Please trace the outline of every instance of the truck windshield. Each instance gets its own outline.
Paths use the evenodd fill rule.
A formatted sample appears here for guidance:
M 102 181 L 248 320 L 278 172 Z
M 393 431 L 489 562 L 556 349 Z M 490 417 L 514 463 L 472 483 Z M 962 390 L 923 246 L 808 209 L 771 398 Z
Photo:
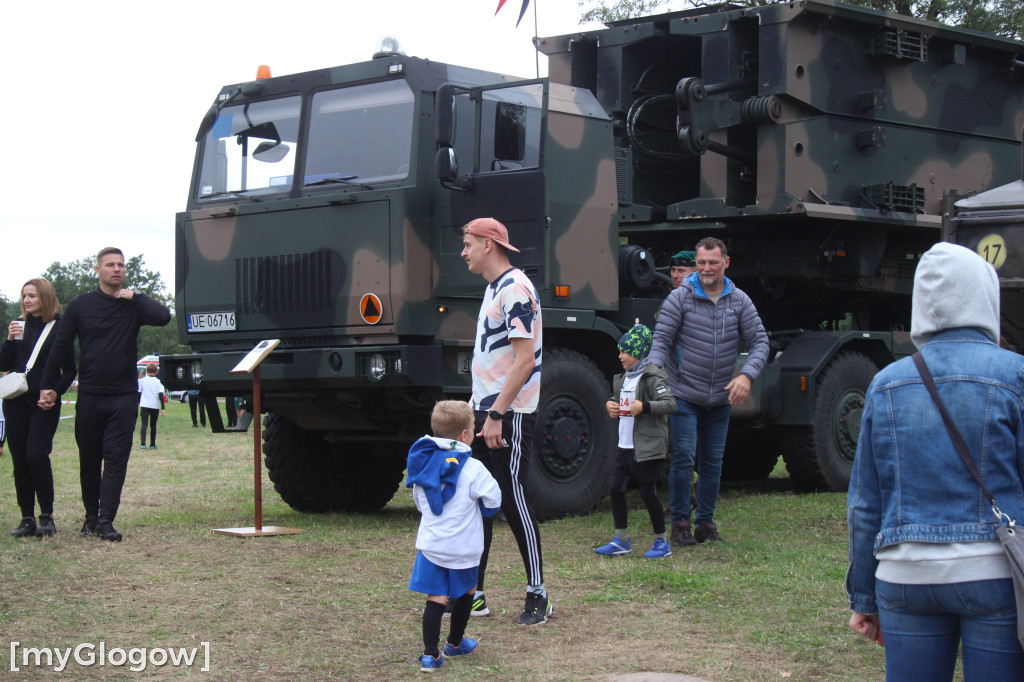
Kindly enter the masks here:
M 279 99 L 228 106 L 223 109 L 205 138 L 199 188 L 199 199 L 210 199 L 226 195 L 288 192 L 292 183 L 295 161 L 301 98 L 295 96 Z
M 361 185 L 401 180 L 409 175 L 414 113 L 414 96 L 405 80 L 392 80 L 318 92 L 313 96 L 309 136 L 303 185 L 322 185 L 338 182 Z

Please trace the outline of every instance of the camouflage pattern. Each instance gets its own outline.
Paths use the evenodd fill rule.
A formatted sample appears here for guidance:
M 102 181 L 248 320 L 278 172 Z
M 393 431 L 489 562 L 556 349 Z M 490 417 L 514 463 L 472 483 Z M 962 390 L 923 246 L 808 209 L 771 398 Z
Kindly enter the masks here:
M 196 167 L 186 208 L 176 219 L 176 305 L 181 343 L 191 344 L 194 354 L 164 358 L 161 377 L 168 388 L 199 387 L 206 396 L 246 395 L 252 380 L 229 371 L 260 339 L 277 338 L 282 344 L 261 365 L 265 408 L 306 432 L 318 432 L 328 444 L 382 443 L 388 457 L 426 433 L 432 402 L 469 394 L 469 363 L 482 284 L 461 259 L 461 226 L 479 216 L 495 216 L 522 252 L 509 255 L 537 286 L 545 319 L 544 385 L 537 425 L 536 498 L 554 498 L 571 488 L 571 499 L 540 499 L 540 517 L 587 512 L 602 498 L 614 435 L 604 427 L 602 383 L 615 372 L 617 339 L 638 320 L 649 326 L 669 289 L 670 256 L 712 234 L 724 240 L 731 258 L 728 276 L 752 298 L 784 361 L 769 364 L 748 402 L 733 412 L 758 424 L 803 427 L 816 424 L 817 382 L 842 350 L 850 347 L 880 367 L 906 345 L 912 277 L 918 257 L 940 237 L 943 195 L 983 192 L 1018 177 L 1021 130 L 1024 127 L 1023 43 L 822 0 L 707 13 L 699 9 L 617 23 L 608 29 L 536 39 L 549 60 L 549 79 L 525 80 L 393 54 L 367 62 L 224 87 L 197 137 Z M 301 126 L 366 111 L 371 92 L 383 93 L 376 128 L 342 143 L 329 136 L 310 143 Z M 860 422 L 855 391 L 838 391 L 836 423 Z M 190 330 L 190 317 L 224 313 L 235 328 Z M 374 179 L 344 164 L 396 160 Z M 263 172 L 262 186 L 246 188 L 247 179 Z M 346 125 L 328 127 L 342 141 Z
M 650 352 L 653 341 L 652 331 L 644 325 L 637 324 L 625 333 L 620 338 L 617 344 L 618 349 L 638 359 L 646 358 Z

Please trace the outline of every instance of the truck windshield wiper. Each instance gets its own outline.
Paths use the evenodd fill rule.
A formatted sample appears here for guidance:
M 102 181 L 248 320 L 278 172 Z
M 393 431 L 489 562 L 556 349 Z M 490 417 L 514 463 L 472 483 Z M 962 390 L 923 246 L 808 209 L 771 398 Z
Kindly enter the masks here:
M 247 195 L 250 190 L 240 190 L 238 191 L 219 191 L 200 197 L 201 200 L 222 197 L 231 197 L 251 200 L 255 202 L 260 202 L 259 198 Z
M 358 187 L 369 190 L 374 189 L 371 185 L 353 180 L 359 176 L 354 176 L 336 177 L 329 177 L 305 183 L 303 187 L 308 187 L 332 184 L 341 184 Z

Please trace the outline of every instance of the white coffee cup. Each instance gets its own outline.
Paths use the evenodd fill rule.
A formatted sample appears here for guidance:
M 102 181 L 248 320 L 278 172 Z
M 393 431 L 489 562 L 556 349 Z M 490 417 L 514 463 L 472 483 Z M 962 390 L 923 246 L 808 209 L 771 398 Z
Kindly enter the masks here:
M 11 324 L 15 327 L 13 338 L 17 340 L 23 339 L 24 333 L 24 320 L 13 320 Z

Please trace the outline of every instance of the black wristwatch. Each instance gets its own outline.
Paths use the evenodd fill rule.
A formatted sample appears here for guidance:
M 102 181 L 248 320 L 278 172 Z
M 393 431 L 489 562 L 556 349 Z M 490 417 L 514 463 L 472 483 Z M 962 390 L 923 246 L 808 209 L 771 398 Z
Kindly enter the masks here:
M 493 420 L 497 421 L 501 421 L 503 418 L 503 414 L 495 410 L 488 411 L 488 417 Z

